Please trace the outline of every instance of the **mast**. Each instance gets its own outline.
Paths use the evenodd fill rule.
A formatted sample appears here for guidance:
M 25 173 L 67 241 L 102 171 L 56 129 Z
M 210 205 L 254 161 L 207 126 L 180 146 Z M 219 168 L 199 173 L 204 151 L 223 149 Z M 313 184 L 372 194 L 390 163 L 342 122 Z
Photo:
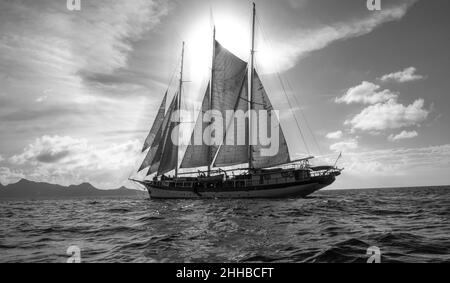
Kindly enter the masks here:
M 184 55 L 185 43 L 183 40 L 182 46 L 181 65 L 180 73 L 178 101 L 177 107 L 178 113 L 178 120 L 179 126 L 181 123 L 181 112 L 180 114 L 181 106 L 182 89 L 183 83 L 183 77 L 184 59 Z M 179 151 L 177 148 L 177 154 L 176 152 L 177 159 L 176 157 L 177 163 L 175 169 L 175 176 L 177 179 L 178 175 L 178 165 L 179 155 Z M 179 142 L 179 131 L 180 131 L 178 126 L 178 134 L 177 136 Z
M 215 55 L 216 49 L 215 51 L 216 41 L 216 28 L 214 25 L 213 30 L 213 46 L 212 50 L 213 50 L 212 56 L 211 67 L 211 76 L 210 85 L 209 102 L 210 100 L 209 110 L 212 111 L 213 105 L 213 90 L 214 84 L 213 86 L 214 78 L 214 69 L 215 59 Z M 208 164 L 208 176 L 210 176 L 212 163 L 213 161 L 211 157 L 212 153 L 212 149 L 211 144 L 208 148 L 208 156 L 209 160 Z
M 253 7 L 252 28 L 252 40 L 251 57 L 250 74 L 250 78 L 249 82 L 250 86 L 249 102 L 250 106 L 249 109 L 250 113 L 249 118 L 249 130 L 248 137 L 249 151 L 248 155 L 249 161 L 248 161 L 250 170 L 251 169 L 253 169 L 253 161 L 252 157 L 253 153 L 252 141 L 253 141 L 252 137 L 253 131 L 252 118 L 253 102 L 254 82 L 253 84 L 254 78 L 254 57 L 255 49 L 254 51 L 255 43 L 255 29 L 256 11 L 256 7 L 255 3 L 253 3 Z

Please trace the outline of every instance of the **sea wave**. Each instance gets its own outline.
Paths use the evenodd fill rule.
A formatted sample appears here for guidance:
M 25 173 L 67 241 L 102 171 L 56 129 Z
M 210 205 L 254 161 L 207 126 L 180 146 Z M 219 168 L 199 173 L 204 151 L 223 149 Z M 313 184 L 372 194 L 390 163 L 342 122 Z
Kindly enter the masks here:
M 190 200 L 155 201 L 145 198 L 118 199 L 106 198 L 83 200 L 0 201 L 0 262 L 65 262 L 67 258 L 67 247 L 75 245 L 81 248 L 82 262 L 301 262 L 310 263 L 333 262 L 368 262 L 368 247 L 379 247 L 382 262 L 450 262 L 450 188 L 416 188 L 410 189 L 359 190 L 345 191 L 324 191 L 306 199 L 274 200 Z

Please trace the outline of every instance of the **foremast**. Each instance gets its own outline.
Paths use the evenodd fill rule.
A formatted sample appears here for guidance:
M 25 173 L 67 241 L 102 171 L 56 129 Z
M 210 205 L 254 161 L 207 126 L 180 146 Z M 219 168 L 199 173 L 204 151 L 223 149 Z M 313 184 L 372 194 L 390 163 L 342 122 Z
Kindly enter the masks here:
M 185 43 L 183 40 L 182 47 L 181 61 L 180 74 L 179 86 L 178 97 L 177 111 L 178 113 L 178 125 L 182 124 L 181 123 L 181 112 L 180 114 L 181 106 L 182 93 L 183 83 L 183 77 L 184 63 L 184 59 Z M 176 159 L 175 176 L 178 177 L 179 165 L 179 150 L 177 147 L 176 155 Z M 179 144 L 180 134 L 180 130 L 179 126 L 177 131 L 178 131 L 177 135 L 178 143 Z

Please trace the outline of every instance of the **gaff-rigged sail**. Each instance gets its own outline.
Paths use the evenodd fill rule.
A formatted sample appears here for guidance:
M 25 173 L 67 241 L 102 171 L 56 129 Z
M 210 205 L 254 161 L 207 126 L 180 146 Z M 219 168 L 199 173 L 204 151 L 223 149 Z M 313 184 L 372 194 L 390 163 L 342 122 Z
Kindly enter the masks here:
M 276 155 L 270 156 L 266 156 L 262 154 L 262 150 L 269 147 L 262 146 L 259 138 L 257 145 L 252 146 L 252 157 L 253 167 L 258 169 L 272 167 L 291 162 L 288 146 L 283 131 L 279 122 L 278 117 L 274 117 L 276 122 L 277 120 L 279 141 Z M 253 100 L 253 108 L 257 113 L 261 110 L 266 110 L 268 119 L 267 124 L 268 128 L 267 131 L 268 135 L 272 137 L 273 133 L 270 132 L 271 128 L 272 118 L 271 116 L 274 109 L 272 104 L 257 73 L 255 70 L 253 83 L 254 87 Z M 254 121 L 254 126 L 258 125 L 258 133 L 262 132 L 258 121 Z M 259 114 L 257 119 L 259 120 Z
M 248 89 L 247 76 L 246 76 L 242 85 L 240 94 L 237 99 L 237 100 L 233 109 L 236 117 L 231 117 L 231 119 L 227 120 L 226 133 L 224 137 L 223 144 L 220 148 L 214 163 L 214 167 L 229 166 L 237 165 L 247 163 L 249 158 L 248 157 L 249 150 L 248 149 L 248 119 L 246 116 L 248 109 Z
M 247 62 L 242 60 L 226 49 L 218 42 L 216 40 L 214 66 L 214 76 L 212 92 L 212 109 L 220 112 L 223 118 L 222 137 L 226 134 L 226 130 L 231 121 L 232 117 L 227 117 L 227 111 L 232 111 L 236 110 L 236 104 L 238 101 L 241 94 L 243 83 L 247 75 Z M 220 145 L 213 145 L 211 152 L 212 155 L 211 160 L 212 161 L 218 150 Z
M 206 93 L 203 100 L 202 107 L 200 112 L 191 138 L 190 145 L 188 146 L 182 162 L 181 164 L 181 168 L 188 168 L 205 167 L 210 165 L 210 146 L 204 143 L 203 136 L 208 127 L 209 123 L 205 122 L 203 118 L 205 114 L 209 111 L 210 105 L 210 86 L 208 85 Z
M 263 125 L 268 127 L 266 131 L 268 136 L 266 138 L 272 138 L 271 127 L 273 106 L 256 71 L 255 72 L 253 85 L 254 87 L 252 109 L 256 114 L 256 120 L 252 121 L 253 127 L 257 127 L 256 133 L 258 136 L 253 139 L 258 143 L 252 146 L 252 164 L 254 169 L 267 168 L 272 167 L 290 162 L 290 156 L 288 146 L 283 131 L 279 122 L 278 117 L 274 117 L 273 122 L 277 122 L 276 127 L 278 131 L 278 148 L 275 148 L 275 154 L 271 155 L 263 154 L 263 150 L 268 149 L 271 145 L 267 146 L 263 146 L 259 138 L 260 128 L 262 125 L 259 124 L 259 111 L 265 110 L 267 114 L 267 122 Z M 244 145 L 235 144 L 234 146 L 226 145 L 226 138 L 224 139 L 224 145 L 220 147 L 214 167 L 229 166 L 243 164 L 248 162 L 248 154 L 249 144 L 248 142 Z M 246 119 L 245 129 L 237 127 L 235 121 L 230 122 L 235 123 L 233 127 L 228 126 L 226 136 L 234 135 L 234 141 L 237 142 L 237 135 L 245 133 L 247 136 L 245 141 L 249 141 L 248 135 L 249 135 L 248 119 Z M 248 104 L 247 85 L 245 82 L 245 86 L 242 91 L 237 105 L 236 110 L 243 110 L 245 113 L 248 109 Z

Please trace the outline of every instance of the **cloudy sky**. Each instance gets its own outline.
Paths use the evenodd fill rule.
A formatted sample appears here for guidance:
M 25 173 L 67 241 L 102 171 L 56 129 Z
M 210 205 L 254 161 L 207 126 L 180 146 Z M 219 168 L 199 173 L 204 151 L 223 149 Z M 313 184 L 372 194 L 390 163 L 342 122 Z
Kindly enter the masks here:
M 194 111 L 205 90 L 211 51 L 211 25 L 216 23 L 218 41 L 244 60 L 248 60 L 251 2 L 239 0 L 113 0 L 81 1 L 81 11 L 68 11 L 65 0 L 0 0 L 0 182 L 5 185 L 21 178 L 63 184 L 90 182 L 101 188 L 113 188 L 126 184 L 143 157 L 139 152 L 169 82 L 173 89 L 180 58 L 181 41 L 186 41 L 186 80 L 184 106 Z M 450 184 L 450 98 L 449 61 L 450 37 L 448 33 L 450 2 L 446 0 L 382 0 L 382 11 L 368 11 L 365 0 L 289 0 L 283 1 L 257 0 L 257 67 L 276 108 L 280 110 L 282 122 L 293 158 L 313 154 L 321 161 L 334 162 L 340 151 L 344 154 L 338 165 L 346 169 L 333 188 L 353 188 Z M 300 123 L 307 145 L 303 144 L 294 116 Z

